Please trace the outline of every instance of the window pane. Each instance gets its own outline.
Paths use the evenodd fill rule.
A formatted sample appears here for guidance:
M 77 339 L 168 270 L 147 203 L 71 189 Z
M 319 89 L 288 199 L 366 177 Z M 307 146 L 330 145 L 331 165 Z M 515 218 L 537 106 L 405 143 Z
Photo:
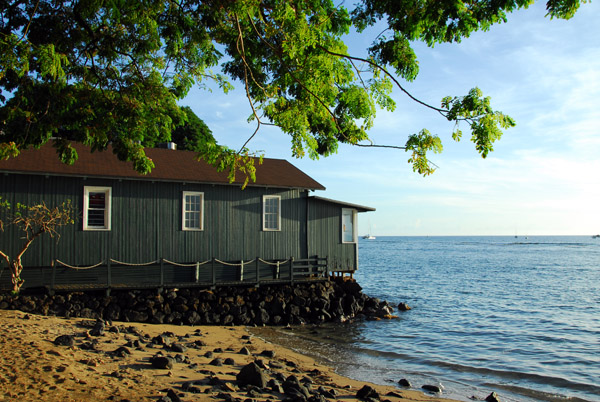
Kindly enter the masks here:
M 103 191 L 102 193 L 96 192 L 90 192 L 89 195 L 89 208 L 99 208 L 104 209 L 105 207 L 105 199 L 106 195 Z
M 83 206 L 84 210 L 84 215 L 83 230 L 110 230 L 111 189 L 110 187 L 96 187 L 84 186 L 84 196 L 85 202 Z
M 353 221 L 353 216 L 352 211 L 343 211 L 342 221 L 343 227 L 342 229 L 343 233 L 343 241 L 346 242 L 353 242 L 354 240 Z
M 184 199 L 185 200 L 184 207 L 184 229 L 202 229 L 201 225 L 202 203 L 202 194 L 185 194 Z
M 265 229 L 274 230 L 279 230 L 279 197 L 270 197 L 264 199 L 264 225 Z
M 88 209 L 88 217 L 87 226 L 96 227 L 105 227 L 105 215 L 104 210 L 95 209 L 95 210 L 90 209 L 89 211 Z
M 105 227 L 105 216 L 106 196 L 106 192 L 89 192 L 88 199 L 88 213 L 87 226 L 93 227 L 97 227 L 101 228 Z

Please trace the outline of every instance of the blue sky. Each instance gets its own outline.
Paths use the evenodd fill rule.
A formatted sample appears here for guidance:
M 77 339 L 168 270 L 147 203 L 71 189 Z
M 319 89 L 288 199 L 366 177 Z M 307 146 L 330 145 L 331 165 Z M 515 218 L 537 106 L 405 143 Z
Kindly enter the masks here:
M 596 17 L 600 15 L 600 1 L 583 5 L 573 19 L 566 21 L 545 19 L 545 4 L 541 3 L 509 15 L 508 23 L 495 26 L 488 32 L 478 32 L 459 44 L 438 45 L 432 48 L 417 43 L 415 47 L 421 71 L 415 82 L 404 85 L 417 98 L 437 106 L 444 95 L 463 95 L 476 85 L 492 98 L 492 106 L 516 119 L 517 127 L 507 130 L 485 161 L 478 155 L 468 137 L 456 144 L 450 137 L 452 126 L 435 112 L 419 107 L 398 90 L 393 93 L 398 107 L 391 113 L 380 111 L 369 137 L 377 144 L 403 145 L 408 135 L 425 128 L 441 136 L 445 151 L 430 158 L 440 167 L 433 175 L 424 178 L 412 172 L 405 151 L 341 146 L 337 155 L 317 160 L 291 158 L 289 137 L 275 128 L 264 127 L 249 145 L 250 149 L 263 151 L 266 157 L 286 159 L 328 188 L 317 195 L 373 207 L 378 211 L 359 215 L 359 234 L 367 233 L 370 224 L 375 235 L 589 235 L 600 233 L 600 26 Z M 240 83 L 234 83 L 236 90 L 229 94 L 194 90 L 182 103 L 190 106 L 208 125 L 219 142 L 234 148 L 240 147 L 256 128 L 247 122 L 250 111 Z M 354 36 L 348 39 L 351 49 L 365 47 L 372 39 L 369 35 Z

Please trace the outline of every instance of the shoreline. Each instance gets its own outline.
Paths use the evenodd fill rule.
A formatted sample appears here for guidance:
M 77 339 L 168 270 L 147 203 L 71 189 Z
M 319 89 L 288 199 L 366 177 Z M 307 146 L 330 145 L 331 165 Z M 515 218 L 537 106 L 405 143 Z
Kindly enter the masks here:
M 100 400 L 125 401 L 165 401 L 168 394 L 170 400 L 192 401 L 196 400 L 257 401 L 282 400 L 290 395 L 280 387 L 257 389 L 251 386 L 240 386 L 236 378 L 243 367 L 254 361 L 258 362 L 267 378 L 284 380 L 293 375 L 315 393 L 310 397 L 359 401 L 357 394 L 366 384 L 372 387 L 382 399 L 394 402 L 457 402 L 438 395 L 432 395 L 416 390 L 406 390 L 391 386 L 383 386 L 355 380 L 338 375 L 333 368 L 318 363 L 315 359 L 249 334 L 247 327 L 205 326 L 180 326 L 176 325 L 114 322 L 106 327 L 101 335 L 94 331 L 94 320 L 37 315 L 16 310 L 0 310 L 3 331 L 0 340 L 0 354 L 4 363 L 0 369 L 0 401 L 16 399 L 23 401 L 93 401 Z M 151 362 L 152 356 L 171 357 L 172 367 L 165 369 L 154 368 Z M 71 335 L 73 346 L 58 346 L 54 342 L 60 335 Z

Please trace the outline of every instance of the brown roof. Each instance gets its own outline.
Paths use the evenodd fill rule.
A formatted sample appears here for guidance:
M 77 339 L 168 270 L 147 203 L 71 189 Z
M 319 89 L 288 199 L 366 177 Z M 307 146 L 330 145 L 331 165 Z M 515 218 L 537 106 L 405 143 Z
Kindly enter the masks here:
M 165 149 L 145 149 L 146 155 L 153 160 L 155 167 L 148 175 L 142 175 L 134 171 L 132 163 L 119 161 L 110 148 L 106 151 L 92 153 L 88 148 L 81 144 L 73 144 L 79 156 L 74 165 L 68 165 L 61 163 L 55 150 L 49 142 L 39 149 L 23 150 L 18 157 L 0 161 L 0 172 L 24 173 L 65 176 L 118 178 L 123 179 L 200 183 L 230 184 L 226 172 L 219 172 L 213 167 L 201 160 L 196 160 L 196 153 L 191 151 L 180 151 Z M 248 185 L 252 186 L 286 188 L 297 188 L 317 190 L 326 190 L 323 186 L 285 160 L 264 158 L 261 166 L 256 161 L 256 182 L 250 181 Z M 240 185 L 245 177 L 242 173 L 238 173 L 233 184 Z

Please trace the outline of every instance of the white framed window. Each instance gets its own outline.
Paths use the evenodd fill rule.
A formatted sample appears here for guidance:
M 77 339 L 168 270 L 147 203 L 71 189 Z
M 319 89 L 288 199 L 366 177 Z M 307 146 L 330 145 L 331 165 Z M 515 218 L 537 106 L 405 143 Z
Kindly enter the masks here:
M 83 230 L 90 231 L 94 230 L 103 231 L 111 231 L 111 199 L 112 191 L 111 187 L 102 187 L 84 186 Z
M 280 209 L 281 202 L 281 196 L 263 195 L 263 231 L 281 231 L 281 207 Z
M 342 211 L 342 243 L 357 243 L 357 226 L 356 222 L 357 216 L 356 210 L 343 208 Z
M 182 230 L 186 231 L 189 230 L 203 230 L 203 214 L 204 210 L 203 206 L 204 200 L 204 193 L 200 192 L 194 192 L 184 191 L 182 197 Z

